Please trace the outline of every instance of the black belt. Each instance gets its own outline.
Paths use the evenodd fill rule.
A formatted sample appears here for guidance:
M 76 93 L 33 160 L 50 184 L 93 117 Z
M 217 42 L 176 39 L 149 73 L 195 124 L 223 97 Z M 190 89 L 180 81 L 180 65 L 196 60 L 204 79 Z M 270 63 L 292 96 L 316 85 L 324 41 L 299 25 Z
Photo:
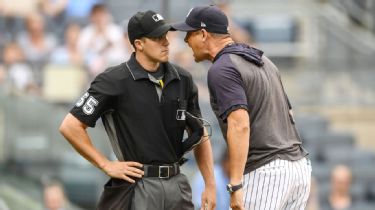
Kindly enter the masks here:
M 143 165 L 144 175 L 143 177 L 155 177 L 165 179 L 169 179 L 169 178 L 179 174 L 180 172 L 180 168 L 178 163 L 175 163 L 171 165 L 145 165 L 145 164 Z

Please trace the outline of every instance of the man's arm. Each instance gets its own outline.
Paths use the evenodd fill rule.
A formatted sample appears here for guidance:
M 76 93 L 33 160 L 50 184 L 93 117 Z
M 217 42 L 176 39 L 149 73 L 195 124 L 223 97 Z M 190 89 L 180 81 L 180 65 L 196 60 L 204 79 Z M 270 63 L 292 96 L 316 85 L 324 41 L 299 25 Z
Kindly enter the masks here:
M 215 209 L 216 203 L 216 188 L 214 174 L 213 163 L 213 159 L 211 143 L 208 136 L 206 136 L 207 131 L 204 131 L 205 135 L 201 138 L 203 138 L 203 142 L 194 149 L 194 154 L 199 168 L 203 177 L 205 184 L 205 188 L 202 194 L 201 205 L 201 209 L 205 210 L 206 209 Z
M 108 160 L 105 156 L 96 149 L 92 143 L 90 138 L 86 130 L 87 126 L 79 120 L 76 117 L 69 113 L 65 118 L 62 123 L 59 129 L 61 133 L 75 149 L 78 152 L 95 166 L 100 169 L 104 172 L 109 176 L 114 178 L 123 179 L 129 182 L 133 183 L 135 182 L 131 177 L 141 178 L 143 174 L 142 170 L 138 169 L 138 167 L 142 167 L 142 164 L 135 162 L 126 162 L 112 161 Z
M 202 126 L 201 122 L 195 123 L 196 119 L 191 121 L 187 117 L 187 125 L 191 132 L 197 132 L 197 130 L 200 130 L 200 139 L 202 141 L 194 150 L 194 154 L 200 171 L 203 177 L 205 184 L 205 188 L 202 194 L 201 199 L 201 210 L 214 210 L 216 205 L 216 188 L 214 174 L 212 149 L 206 129 L 203 128 L 203 134 L 202 131 Z M 188 102 L 188 111 L 196 116 L 201 117 L 198 99 L 198 89 L 196 85 L 193 81 L 190 74 L 190 85 L 191 89 L 190 96 Z
M 228 126 L 227 135 L 228 150 L 229 154 L 230 172 L 230 184 L 235 185 L 241 184 L 247 158 L 249 145 L 250 127 L 249 115 L 247 110 L 243 109 L 237 109 L 230 113 L 227 119 Z M 233 210 L 240 209 L 244 209 L 243 196 L 243 190 L 241 189 L 236 191 L 231 194 L 231 207 Z

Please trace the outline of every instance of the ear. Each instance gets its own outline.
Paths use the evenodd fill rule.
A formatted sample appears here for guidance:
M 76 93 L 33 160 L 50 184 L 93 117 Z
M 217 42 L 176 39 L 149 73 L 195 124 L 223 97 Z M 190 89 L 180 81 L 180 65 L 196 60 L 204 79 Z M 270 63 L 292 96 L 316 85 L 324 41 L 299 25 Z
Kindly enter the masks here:
M 205 29 L 201 29 L 202 35 L 202 40 L 203 42 L 206 41 L 209 35 L 209 34 Z
M 137 39 L 134 41 L 134 45 L 136 49 L 136 50 L 141 51 L 143 51 L 143 41 L 139 39 Z

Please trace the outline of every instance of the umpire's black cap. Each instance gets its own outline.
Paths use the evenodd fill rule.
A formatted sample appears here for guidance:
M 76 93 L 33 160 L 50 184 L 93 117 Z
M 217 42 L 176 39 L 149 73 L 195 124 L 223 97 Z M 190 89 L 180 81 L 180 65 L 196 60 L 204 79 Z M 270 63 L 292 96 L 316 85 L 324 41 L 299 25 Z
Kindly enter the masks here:
M 138 39 L 144 37 L 153 38 L 157 38 L 168 32 L 171 28 L 171 26 L 165 22 L 164 18 L 159 14 L 151 10 L 149 10 L 145 12 L 139 12 L 130 18 L 128 25 L 128 34 L 131 44 L 133 44 L 135 39 Z
M 228 19 L 226 15 L 216 6 L 210 6 L 205 6 L 195 7 L 190 10 L 186 17 L 184 22 L 172 24 L 172 30 L 185 31 L 185 32 L 198 30 L 199 29 L 204 29 L 209 32 L 223 34 L 229 34 L 228 27 Z

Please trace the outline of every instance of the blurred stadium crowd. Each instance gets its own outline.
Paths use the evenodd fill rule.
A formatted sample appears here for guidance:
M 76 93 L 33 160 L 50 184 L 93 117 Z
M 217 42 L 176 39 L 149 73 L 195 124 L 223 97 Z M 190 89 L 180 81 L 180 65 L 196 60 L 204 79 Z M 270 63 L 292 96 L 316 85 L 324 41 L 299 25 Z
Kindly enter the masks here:
M 215 3 L 225 11 L 230 19 L 231 33 L 236 41 L 248 43 L 264 50 L 266 55 L 273 58 L 283 74 L 285 85 L 295 109 L 299 129 L 312 161 L 314 181 L 308 209 L 351 209 L 358 210 L 375 209 L 375 145 L 373 141 L 375 121 L 375 72 L 373 68 L 375 52 L 375 2 L 371 0 L 302 0 L 274 0 L 265 2 L 252 0 L 190 1 L 147 0 L 135 1 L 94 0 L 0 0 L 0 210 L 37 209 L 48 208 L 48 201 L 53 200 L 60 204 L 72 202 L 66 209 L 93 209 L 106 177 L 75 153 L 56 131 L 63 117 L 95 76 L 110 66 L 126 61 L 133 50 L 128 40 L 126 27 L 127 19 L 137 11 L 151 9 L 158 11 L 171 21 L 181 19 L 192 6 Z M 182 33 L 173 32 L 168 35 L 170 46 L 170 60 L 184 67 L 192 73 L 200 92 L 200 103 L 203 114 L 213 125 L 214 154 L 219 168 L 225 146 L 213 114 L 210 109 L 206 78 L 207 63 L 195 64 L 191 52 L 183 42 Z M 107 156 L 112 156 L 104 129 L 90 130 L 94 137 L 94 142 Z M 191 176 L 197 171 L 193 161 L 189 161 L 183 170 Z M 224 184 L 217 185 L 218 191 L 225 191 Z M 51 190 L 56 197 L 48 197 Z

